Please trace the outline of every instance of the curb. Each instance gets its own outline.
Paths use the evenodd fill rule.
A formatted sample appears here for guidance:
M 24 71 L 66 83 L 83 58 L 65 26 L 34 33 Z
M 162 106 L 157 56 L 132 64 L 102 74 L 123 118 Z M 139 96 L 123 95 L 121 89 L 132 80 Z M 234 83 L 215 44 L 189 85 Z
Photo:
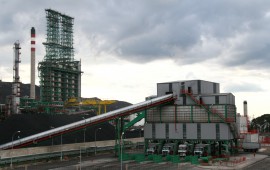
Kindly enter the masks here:
M 260 160 L 250 164 L 244 167 L 240 168 L 241 169 L 249 168 L 251 166 L 255 164 L 263 161 L 267 158 L 270 158 L 267 154 L 267 157 L 264 158 Z

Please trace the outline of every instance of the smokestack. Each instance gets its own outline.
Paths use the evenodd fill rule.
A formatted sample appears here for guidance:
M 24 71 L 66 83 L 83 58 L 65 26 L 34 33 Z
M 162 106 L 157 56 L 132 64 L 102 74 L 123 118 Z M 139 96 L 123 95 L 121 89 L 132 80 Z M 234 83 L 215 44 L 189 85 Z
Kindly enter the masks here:
M 31 78 L 30 93 L 30 98 L 35 99 L 35 29 L 33 26 L 31 29 Z
M 244 116 L 247 117 L 248 116 L 247 105 L 247 101 L 245 101 L 243 102 L 244 110 Z
M 20 57 L 20 44 L 18 41 L 14 43 L 14 59 L 13 76 L 12 93 L 12 114 L 18 114 L 20 113 L 19 109 L 20 99 L 20 82 L 19 69 Z

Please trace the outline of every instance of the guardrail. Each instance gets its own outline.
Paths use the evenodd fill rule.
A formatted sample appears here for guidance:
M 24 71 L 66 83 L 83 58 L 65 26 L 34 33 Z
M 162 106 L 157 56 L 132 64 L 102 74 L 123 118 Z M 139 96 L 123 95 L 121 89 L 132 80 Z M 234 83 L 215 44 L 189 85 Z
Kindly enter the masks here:
M 48 152 L 44 153 L 31 154 L 17 155 L 13 155 L 13 157 L 11 152 L 17 153 L 16 152 L 16 150 L 23 150 L 23 149 L 5 150 L 3 151 L 5 152 L 10 151 L 10 155 L 4 154 L 0 155 L 0 167 L 8 166 L 11 162 L 11 158 L 13 164 L 17 164 L 25 162 L 34 162 L 48 159 L 48 160 L 60 158 L 62 157 L 64 160 L 66 157 L 75 156 L 80 156 L 81 153 L 83 155 L 94 154 L 95 150 L 95 147 L 91 144 L 94 142 L 90 142 L 85 144 L 84 143 L 80 143 L 74 144 L 73 148 L 69 150 L 60 150 L 61 146 L 57 145 L 53 146 L 48 146 L 47 148 Z M 115 148 L 115 143 L 114 139 L 109 141 L 99 141 L 99 145 L 96 148 L 96 152 L 100 152 L 113 151 Z M 142 143 L 143 142 L 140 142 L 141 138 L 132 138 L 131 140 L 125 141 L 124 149 L 129 149 L 137 147 L 141 147 Z M 32 149 L 40 150 L 44 150 L 43 147 L 36 147 Z M 51 147 L 57 147 L 57 151 L 53 151 Z M 111 145 L 104 146 L 100 146 L 103 144 L 109 144 Z M 66 147 L 63 144 L 62 148 Z M 25 150 L 30 148 L 24 148 Z M 5 156 L 4 158 L 2 157 L 1 159 L 1 156 Z M 131 142 L 133 139 L 133 143 Z M 69 145 L 71 144 L 66 144 Z

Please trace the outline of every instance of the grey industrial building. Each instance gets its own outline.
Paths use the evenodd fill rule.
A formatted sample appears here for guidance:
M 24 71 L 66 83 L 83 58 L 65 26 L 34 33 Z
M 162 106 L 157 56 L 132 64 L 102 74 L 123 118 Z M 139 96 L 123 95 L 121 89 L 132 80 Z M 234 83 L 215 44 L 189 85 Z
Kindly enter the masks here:
M 171 93 L 175 95 L 177 99 L 173 103 L 148 109 L 146 112 L 145 127 L 144 126 L 146 144 L 153 141 L 162 143 L 167 142 L 177 142 L 181 143 L 185 142 L 200 143 L 222 142 L 227 144 L 232 147 L 237 145 L 237 141 L 238 133 L 236 125 L 236 113 L 235 98 L 233 94 L 229 93 L 220 93 L 220 87 L 219 83 L 212 82 L 201 80 L 190 80 L 186 81 L 177 81 L 161 83 L 157 83 L 157 97 L 163 96 Z

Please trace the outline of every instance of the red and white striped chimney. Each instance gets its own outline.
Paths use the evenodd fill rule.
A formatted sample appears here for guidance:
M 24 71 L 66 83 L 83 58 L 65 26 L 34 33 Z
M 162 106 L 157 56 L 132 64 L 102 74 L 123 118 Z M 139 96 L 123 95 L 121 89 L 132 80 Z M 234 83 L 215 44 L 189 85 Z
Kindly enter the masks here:
M 35 35 L 36 37 L 35 33 L 35 29 L 33 26 L 31 29 L 31 78 L 30 93 L 30 98 L 35 99 Z

